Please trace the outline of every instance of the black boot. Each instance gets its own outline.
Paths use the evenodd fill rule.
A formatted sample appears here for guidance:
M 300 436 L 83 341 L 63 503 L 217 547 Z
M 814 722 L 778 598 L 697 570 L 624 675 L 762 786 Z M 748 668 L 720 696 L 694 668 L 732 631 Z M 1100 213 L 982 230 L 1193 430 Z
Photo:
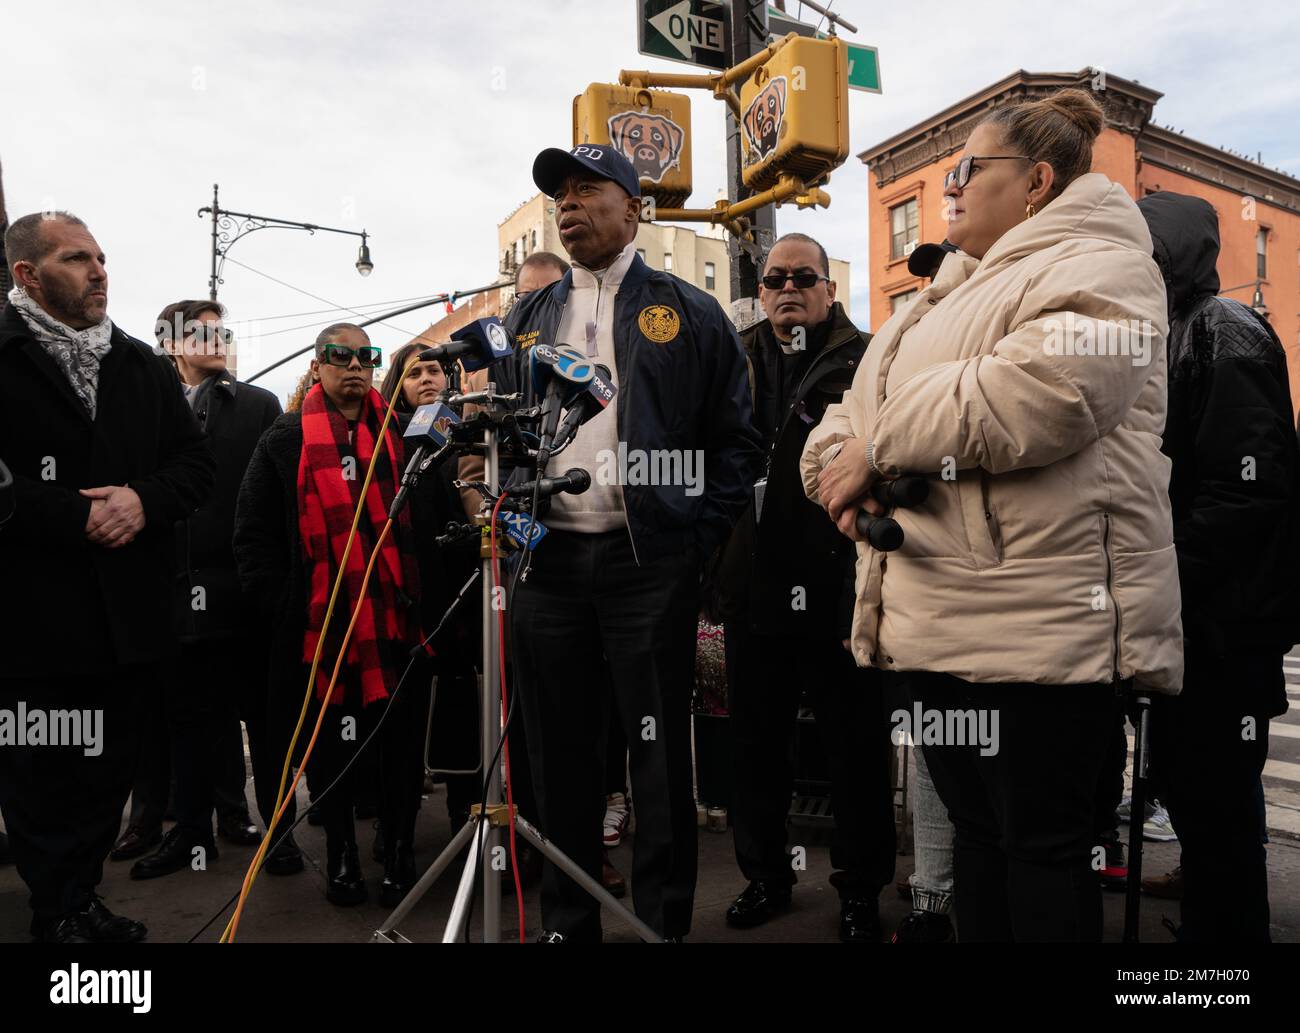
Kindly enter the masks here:
M 400 840 L 386 850 L 384 877 L 381 886 L 380 903 L 387 907 L 395 907 L 404 899 L 413 887 L 417 879 L 412 847 L 409 842 Z
M 366 900 L 367 893 L 361 870 L 358 850 L 354 839 L 349 840 L 338 837 L 327 837 L 327 880 L 326 897 L 331 903 L 341 906 L 350 906 L 362 903 Z
M 134 880 L 146 880 L 192 868 L 195 857 L 202 856 L 205 870 L 207 863 L 218 859 L 218 850 L 210 833 L 206 840 L 196 837 L 180 825 L 176 825 L 166 833 L 158 850 L 138 860 L 130 869 L 130 878 Z M 204 852 L 200 855 L 195 852 L 200 848 Z

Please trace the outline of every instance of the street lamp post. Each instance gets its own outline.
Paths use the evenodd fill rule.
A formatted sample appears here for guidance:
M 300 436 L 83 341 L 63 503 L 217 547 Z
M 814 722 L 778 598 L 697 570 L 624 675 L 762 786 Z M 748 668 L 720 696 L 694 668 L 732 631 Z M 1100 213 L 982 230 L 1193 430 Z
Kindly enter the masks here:
M 367 230 L 355 231 L 228 210 L 219 206 L 218 185 L 214 184 L 212 205 L 198 210 L 198 216 L 211 216 L 210 300 L 217 301 L 218 286 L 224 281 L 221 275 L 228 250 L 239 240 L 253 232 L 269 228 L 299 229 L 314 234 L 317 230 L 361 237 L 361 243 L 355 265 L 360 276 L 368 276 L 373 269 L 367 238 Z

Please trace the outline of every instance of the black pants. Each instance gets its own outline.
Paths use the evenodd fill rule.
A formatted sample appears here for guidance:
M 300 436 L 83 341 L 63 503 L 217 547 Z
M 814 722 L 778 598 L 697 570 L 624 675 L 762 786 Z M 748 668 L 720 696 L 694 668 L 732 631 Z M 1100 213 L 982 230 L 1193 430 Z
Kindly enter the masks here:
M 637 566 L 627 530 L 595 535 L 551 531 L 538 548 L 527 580 L 520 584 L 512 607 L 518 683 L 525 716 L 542 832 L 598 882 L 601 874 L 601 838 L 607 771 L 606 706 L 612 692 L 615 713 L 629 745 L 631 786 L 637 817 L 632 879 L 636 915 L 665 937 L 686 935 L 691 924 L 697 864 L 696 814 L 692 788 L 690 701 L 699 599 L 699 559 L 692 549 Z M 548 864 L 542 892 L 543 924 L 574 939 L 599 939 L 600 919 L 596 901 Z
M 172 752 L 171 769 L 175 776 L 175 808 L 177 821 L 191 836 L 204 841 L 211 839 L 213 813 L 242 815 L 248 811 L 245 793 L 246 774 L 240 716 L 247 685 L 258 677 L 259 671 L 250 670 L 244 645 L 240 640 L 185 645 L 166 691 Z
M 439 678 L 434 712 L 430 757 L 433 767 L 466 770 L 478 766 L 481 749 L 481 701 L 473 667 L 446 670 Z M 537 822 L 537 807 L 527 747 L 527 730 L 521 704 L 515 701 L 508 736 L 512 798 L 520 815 L 531 822 Z M 470 805 L 482 802 L 484 775 L 480 767 L 478 773 L 445 775 L 448 813 L 453 834 L 468 820 Z
M 941 673 L 909 673 L 912 698 L 927 711 L 997 714 L 996 752 L 982 756 L 980 744 L 928 743 L 915 728 L 912 737 L 920 740 L 932 779 L 954 825 L 955 912 L 962 942 L 1001 941 L 1101 941 L 1102 913 L 1099 881 L 1090 863 L 1097 817 L 1098 781 L 1115 725 L 1115 687 L 1107 685 L 972 684 Z
M 889 775 L 890 728 L 881 672 L 861 669 L 836 638 L 815 641 L 755 636 L 739 624 L 727 624 L 725 631 L 729 710 L 734 741 L 735 784 L 730 811 L 737 861 L 746 880 L 792 885 L 796 878 L 786 846 L 786 828 L 794 780 L 795 716 L 805 689 L 810 695 L 831 776 L 831 803 L 835 821 L 831 882 L 843 896 L 874 896 L 893 879 L 896 847 L 893 793 Z
M 57 919 L 87 907 L 102 877 L 103 864 L 117 836 L 138 756 L 142 698 L 155 685 L 156 673 L 152 667 L 115 668 L 94 677 L 0 680 L 0 708 L 16 715 L 20 700 L 28 709 L 102 711 L 97 756 L 87 756 L 82 745 L 0 745 L 0 803 L 17 871 L 30 889 L 34 936 Z
M 329 792 L 318 804 L 331 848 L 356 841 L 353 808 L 359 780 L 370 776 L 357 753 L 368 740 L 367 752 L 375 751 L 379 782 L 378 810 L 387 850 L 392 850 L 397 843 L 412 844 L 423 785 L 423 751 L 430 673 L 426 664 L 417 663 L 406 677 L 396 697 L 361 707 L 357 695 L 344 685 L 335 688 L 343 693 L 344 703 L 330 705 L 308 767 L 317 796 Z M 314 701 L 309 718 L 313 727 L 319 711 Z M 384 721 L 373 739 L 369 739 L 382 717 Z M 354 757 L 358 759 L 344 774 L 344 770 Z
M 1279 652 L 1234 655 L 1228 662 L 1209 659 L 1188 651 L 1183 692 L 1177 697 L 1155 697 L 1151 717 L 1151 759 L 1153 776 L 1158 775 L 1171 821 L 1179 837 L 1184 885 L 1181 905 L 1182 939 L 1186 942 L 1269 942 L 1269 911 L 1263 819 L 1257 801 L 1259 781 L 1268 754 L 1269 714 L 1284 679 Z

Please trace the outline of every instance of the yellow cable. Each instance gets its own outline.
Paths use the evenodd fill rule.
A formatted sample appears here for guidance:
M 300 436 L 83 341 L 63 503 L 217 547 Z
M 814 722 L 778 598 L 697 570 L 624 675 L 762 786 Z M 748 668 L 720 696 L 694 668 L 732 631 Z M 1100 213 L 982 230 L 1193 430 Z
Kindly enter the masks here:
M 218 942 L 231 942 L 252 886 L 260 872 L 276 826 L 285 808 L 286 785 L 294 751 L 306 719 L 325 640 L 365 503 L 366 496 L 398 397 L 407 374 L 420 359 L 417 351 L 404 368 L 390 399 L 376 439 L 374 450 L 361 489 L 357 506 L 331 594 L 315 652 L 300 713 L 283 765 L 272 819 L 245 876 L 236 909 Z M 336 677 L 347 647 L 346 637 L 336 660 L 334 673 Z M 364 588 L 353 616 L 354 624 L 365 594 Z M 325 707 L 335 684 L 332 677 L 327 693 Z M 367 569 L 367 579 L 377 551 L 377 546 Z M 307 757 L 305 753 L 300 769 L 306 766 Z M 401 472 L 393 471 L 399 478 Z

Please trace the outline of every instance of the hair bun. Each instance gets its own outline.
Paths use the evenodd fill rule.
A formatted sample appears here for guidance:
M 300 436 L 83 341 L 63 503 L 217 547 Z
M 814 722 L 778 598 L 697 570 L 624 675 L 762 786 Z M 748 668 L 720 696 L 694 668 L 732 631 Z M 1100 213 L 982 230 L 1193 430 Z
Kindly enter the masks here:
M 1062 90 L 1041 99 L 1040 104 L 1068 119 L 1079 128 L 1091 139 L 1095 139 L 1101 132 L 1105 123 L 1104 112 L 1100 105 L 1089 93 L 1076 88 Z

